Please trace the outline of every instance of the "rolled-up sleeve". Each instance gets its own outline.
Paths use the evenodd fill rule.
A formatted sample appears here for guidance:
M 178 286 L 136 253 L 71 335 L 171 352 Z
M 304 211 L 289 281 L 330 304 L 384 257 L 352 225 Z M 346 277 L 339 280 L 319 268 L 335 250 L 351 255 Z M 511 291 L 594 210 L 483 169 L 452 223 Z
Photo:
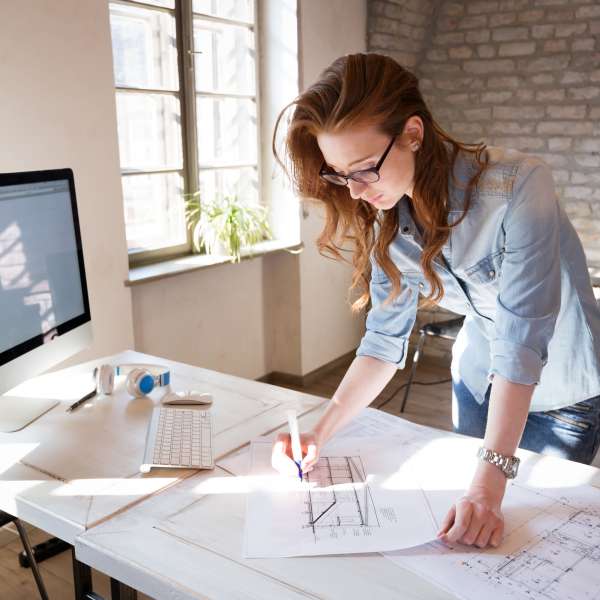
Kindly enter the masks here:
M 410 334 L 415 323 L 418 298 L 418 290 L 406 278 L 402 277 L 400 294 L 390 303 L 384 304 L 392 288 L 391 282 L 375 261 L 371 258 L 372 270 L 372 276 L 370 284 L 371 307 L 366 320 L 366 331 L 356 352 L 356 356 L 370 356 L 394 364 L 399 368 L 403 368 L 405 364 Z
M 496 303 L 495 334 L 490 346 L 490 369 L 487 379 L 491 380 L 496 373 L 510 381 L 523 384 L 538 384 L 548 356 L 548 346 L 553 334 L 561 302 L 560 235 L 560 211 L 550 168 L 540 160 L 529 158 L 521 164 L 515 180 L 512 199 L 508 206 L 503 222 L 505 245 L 499 283 L 499 290 Z

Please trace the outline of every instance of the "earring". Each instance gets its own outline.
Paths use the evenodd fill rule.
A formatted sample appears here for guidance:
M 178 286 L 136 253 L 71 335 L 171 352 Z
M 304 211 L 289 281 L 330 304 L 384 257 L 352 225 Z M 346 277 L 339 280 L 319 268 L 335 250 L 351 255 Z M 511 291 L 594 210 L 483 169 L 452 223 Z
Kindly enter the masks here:
M 418 142 L 414 142 L 416 143 L 413 143 L 412 147 L 411 147 L 413 151 L 417 151 L 419 149 L 420 145 Z

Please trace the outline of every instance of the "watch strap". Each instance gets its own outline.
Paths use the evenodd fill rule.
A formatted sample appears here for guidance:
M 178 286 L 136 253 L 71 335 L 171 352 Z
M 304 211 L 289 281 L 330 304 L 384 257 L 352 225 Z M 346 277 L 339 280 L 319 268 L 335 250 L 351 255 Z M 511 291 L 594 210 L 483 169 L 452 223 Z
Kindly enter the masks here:
M 490 449 L 484 447 L 480 447 L 477 453 L 478 458 L 499 468 L 508 479 L 512 479 L 516 477 L 518 470 L 520 459 L 514 456 L 507 456 Z

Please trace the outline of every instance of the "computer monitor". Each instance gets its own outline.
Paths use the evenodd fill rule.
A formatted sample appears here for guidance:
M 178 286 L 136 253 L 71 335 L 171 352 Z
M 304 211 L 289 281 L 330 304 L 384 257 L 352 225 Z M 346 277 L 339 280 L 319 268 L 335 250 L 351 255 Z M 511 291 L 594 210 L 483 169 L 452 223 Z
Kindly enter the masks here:
M 92 339 L 91 319 L 73 175 L 70 169 L 0 174 L 0 394 L 37 375 L 91 345 Z M 0 395 L 0 432 L 17 431 L 58 403 L 55 399 Z

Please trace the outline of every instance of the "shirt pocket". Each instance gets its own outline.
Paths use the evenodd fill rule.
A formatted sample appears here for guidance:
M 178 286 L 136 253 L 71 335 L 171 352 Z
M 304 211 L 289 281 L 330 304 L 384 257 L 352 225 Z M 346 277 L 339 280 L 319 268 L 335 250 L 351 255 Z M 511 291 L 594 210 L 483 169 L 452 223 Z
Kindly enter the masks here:
M 424 275 L 421 271 L 413 270 L 405 270 L 401 272 L 401 281 L 403 287 L 407 287 L 416 292 L 423 292 L 425 287 L 425 282 Z
M 487 285 L 497 282 L 501 274 L 504 251 L 500 250 L 485 257 L 470 268 L 466 269 L 465 274 L 468 280 L 478 285 Z

